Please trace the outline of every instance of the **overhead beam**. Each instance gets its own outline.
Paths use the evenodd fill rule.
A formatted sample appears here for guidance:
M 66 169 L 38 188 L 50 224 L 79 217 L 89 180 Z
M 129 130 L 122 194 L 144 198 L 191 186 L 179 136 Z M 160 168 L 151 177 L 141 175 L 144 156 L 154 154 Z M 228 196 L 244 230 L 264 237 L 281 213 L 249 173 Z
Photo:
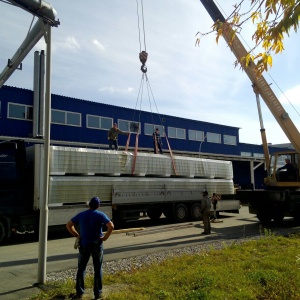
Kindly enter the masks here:
M 43 21 L 39 19 L 29 33 L 21 45 L 12 58 L 8 60 L 8 64 L 0 75 L 0 89 L 4 84 L 18 67 L 21 63 L 23 60 L 44 34 L 43 27 L 44 26 Z
M 23 60 L 36 44 L 44 34 L 46 40 L 47 36 L 45 33 L 45 24 L 49 24 L 51 26 L 56 26 L 60 25 L 59 20 L 56 20 L 57 13 L 51 4 L 41 0 L 6 0 L 13 5 L 17 6 L 29 12 L 35 16 L 39 18 L 13 57 L 9 59 L 7 65 L 4 69 L 0 75 L 0 89 L 19 66 Z
M 57 27 L 59 24 L 59 20 L 56 20 L 57 13 L 53 6 L 47 2 L 42 0 L 6 0 L 9 2 L 14 5 L 19 7 L 42 19 L 47 23 L 52 26 L 53 26 Z

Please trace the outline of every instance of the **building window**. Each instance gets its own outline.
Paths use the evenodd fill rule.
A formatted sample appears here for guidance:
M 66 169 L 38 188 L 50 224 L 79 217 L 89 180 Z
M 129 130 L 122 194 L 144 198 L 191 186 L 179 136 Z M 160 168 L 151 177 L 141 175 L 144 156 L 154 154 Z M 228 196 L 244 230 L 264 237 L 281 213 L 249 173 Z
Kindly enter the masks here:
M 241 152 L 241 156 L 246 157 L 252 157 L 252 153 L 250 152 Z
M 72 126 L 76 126 L 80 127 L 81 125 L 81 114 L 79 113 L 58 110 L 52 109 L 51 112 L 51 123 L 56 124 L 60 124 Z
M 160 125 L 156 125 L 150 124 L 145 123 L 144 126 L 144 134 L 147 135 L 153 135 L 154 132 L 156 128 L 158 128 L 161 136 L 165 135 L 164 134 L 164 126 Z
M 27 120 L 32 120 L 33 118 L 33 107 L 28 105 L 25 105 L 13 103 L 8 103 L 8 118 L 18 119 Z
M 221 134 L 213 133 L 208 132 L 207 135 L 207 142 L 214 143 L 221 143 Z
M 91 115 L 87 115 L 87 128 L 100 129 L 104 130 L 108 130 L 112 127 L 113 123 L 113 119 L 111 118 L 104 117 Z
M 169 138 L 186 139 L 186 130 L 181 128 L 168 127 L 168 136 Z
M 253 153 L 253 157 L 260 158 L 264 158 L 264 154 L 260 153 Z
M 236 136 L 228 135 L 223 135 L 223 140 L 224 144 L 229 145 L 235 145 L 235 147 L 237 143 L 236 140 Z
M 140 128 L 141 126 L 142 125 L 138 122 L 129 121 L 125 120 L 118 120 L 118 126 L 120 130 L 133 133 L 141 132 Z
M 202 141 L 204 141 L 204 133 L 203 131 L 189 130 L 188 131 L 189 140 Z

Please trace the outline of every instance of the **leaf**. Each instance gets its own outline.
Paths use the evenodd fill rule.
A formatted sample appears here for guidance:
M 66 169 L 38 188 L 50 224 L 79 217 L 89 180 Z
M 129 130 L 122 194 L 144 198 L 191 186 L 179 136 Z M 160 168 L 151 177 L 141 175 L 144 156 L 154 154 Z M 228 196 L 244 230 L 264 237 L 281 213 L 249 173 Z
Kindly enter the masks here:
M 289 36 L 289 32 L 293 29 L 296 33 L 299 29 L 300 17 L 300 0 L 253 0 L 247 1 L 241 0 L 238 4 L 234 5 L 234 10 L 226 20 L 224 23 L 218 21 L 214 23 L 213 30 L 217 33 L 216 40 L 217 44 L 221 35 L 228 37 L 228 43 L 230 46 L 234 37 L 232 33 L 240 32 L 244 27 L 248 21 L 253 23 L 256 27 L 252 35 L 252 39 L 256 45 L 250 50 L 252 51 L 262 46 L 261 54 L 255 56 L 247 54 L 244 59 L 240 59 L 240 63 L 248 65 L 250 64 L 252 60 L 256 62 L 256 75 L 259 76 L 270 67 L 272 67 L 273 60 L 272 56 L 282 52 L 284 49 L 284 37 Z
M 271 68 L 272 66 L 272 64 L 273 60 L 271 55 L 268 55 L 267 58 L 267 63 Z

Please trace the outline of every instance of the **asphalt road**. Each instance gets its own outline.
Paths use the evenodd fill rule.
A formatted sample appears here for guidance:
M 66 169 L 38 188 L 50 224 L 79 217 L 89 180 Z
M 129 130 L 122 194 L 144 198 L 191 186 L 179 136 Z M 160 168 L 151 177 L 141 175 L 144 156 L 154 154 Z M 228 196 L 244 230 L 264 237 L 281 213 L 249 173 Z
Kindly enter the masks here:
M 261 234 L 260 226 L 254 215 L 249 215 L 247 207 L 242 207 L 239 214 L 222 214 L 220 218 L 224 222 L 216 223 L 212 223 L 212 235 L 208 236 L 203 236 L 200 234 L 203 230 L 202 223 L 198 222 L 179 224 L 170 224 L 152 227 L 147 227 L 143 230 L 137 230 L 130 232 L 123 230 L 116 232 L 105 242 L 104 246 L 105 252 L 104 257 L 105 261 L 109 261 L 137 256 L 139 255 L 189 246 L 201 243 L 223 239 L 229 239 L 245 237 L 255 234 Z M 38 267 L 41 266 L 38 262 L 39 246 L 38 242 L 32 242 L 9 245 L 0 247 L 0 299 L 15 300 L 25 299 L 34 294 L 39 292 L 39 288 L 32 286 L 37 282 L 38 274 Z M 47 260 L 46 269 L 47 273 L 61 271 L 77 267 L 77 250 L 73 249 L 74 238 L 62 238 L 48 241 L 47 246 Z M 144 224 L 143 222 L 132 223 L 140 226 Z M 289 221 L 287 221 L 285 226 L 290 227 Z

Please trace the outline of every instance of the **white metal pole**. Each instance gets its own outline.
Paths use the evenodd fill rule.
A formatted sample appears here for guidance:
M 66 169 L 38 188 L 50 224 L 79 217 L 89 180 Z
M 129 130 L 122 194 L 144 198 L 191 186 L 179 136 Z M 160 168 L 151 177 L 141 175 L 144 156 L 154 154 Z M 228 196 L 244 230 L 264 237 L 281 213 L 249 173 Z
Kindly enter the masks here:
M 39 105 L 39 109 L 40 107 L 39 114 L 38 134 L 40 137 L 44 137 L 44 132 L 45 112 L 45 55 L 44 50 L 42 50 L 40 56 L 40 84 Z
M 43 285 L 46 281 L 46 270 L 47 248 L 48 224 L 48 199 L 49 177 L 50 138 L 51 114 L 51 26 L 48 24 L 45 25 L 46 29 L 45 40 L 47 45 L 46 58 L 46 83 L 45 112 L 45 127 L 44 150 L 44 156 L 43 185 L 43 196 L 41 200 L 40 207 L 40 219 L 39 244 L 38 267 L 38 283 Z

